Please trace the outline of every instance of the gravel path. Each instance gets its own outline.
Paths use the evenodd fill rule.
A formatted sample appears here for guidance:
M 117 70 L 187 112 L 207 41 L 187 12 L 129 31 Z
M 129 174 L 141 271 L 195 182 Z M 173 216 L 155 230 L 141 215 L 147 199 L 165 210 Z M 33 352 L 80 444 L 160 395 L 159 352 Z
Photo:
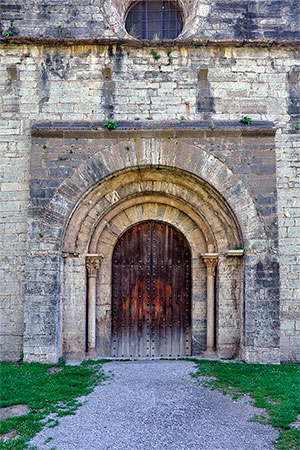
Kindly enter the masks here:
M 112 371 L 114 375 L 112 379 L 100 385 L 87 397 L 88 401 L 78 409 L 76 415 L 63 417 L 57 427 L 43 430 L 30 442 L 40 450 L 115 450 L 250 450 L 271 449 L 270 443 L 279 435 L 273 427 L 246 421 L 252 416 L 262 411 L 249 405 L 246 398 L 233 402 L 230 397 L 203 387 L 191 379 L 190 374 L 194 369 L 193 363 L 188 361 L 136 361 L 134 362 L 111 362 L 104 365 L 106 371 Z M 50 437 L 54 438 L 45 445 L 45 440 Z

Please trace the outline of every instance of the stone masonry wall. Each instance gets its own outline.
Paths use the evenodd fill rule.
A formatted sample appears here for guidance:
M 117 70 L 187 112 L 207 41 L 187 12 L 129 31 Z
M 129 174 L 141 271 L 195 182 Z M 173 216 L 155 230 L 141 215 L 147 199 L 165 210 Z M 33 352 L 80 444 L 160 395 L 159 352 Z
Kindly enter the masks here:
M 279 215 L 279 239 L 280 261 L 281 297 L 281 359 L 284 361 L 300 361 L 300 139 L 299 132 L 296 132 L 289 134 L 279 134 L 277 142 L 278 151 L 277 156 L 277 180 Z
M 115 39 L 130 38 L 124 28 L 124 18 L 127 10 L 132 0 L 81 0 L 80 5 L 73 0 L 67 0 L 63 2 L 56 0 L 14 0 L 0 0 L 1 15 L 0 28 L 0 35 L 5 38 L 9 30 L 15 37 L 30 37 L 60 39 Z M 254 40 L 258 39 L 271 41 L 299 39 L 299 3 L 295 0 L 290 1 L 282 0 L 201 0 L 178 0 L 178 4 L 182 8 L 185 20 L 185 26 L 181 35 L 180 39 L 190 38 L 220 40 Z
M 299 236 L 299 132 L 293 130 L 297 115 L 290 116 L 289 105 L 295 105 L 295 89 L 287 75 L 297 67 L 298 54 L 292 49 L 236 47 L 219 48 L 215 47 L 156 48 L 159 59 L 155 61 L 148 48 L 135 48 L 128 45 L 92 45 L 54 46 L 5 44 L 0 48 L 1 64 L 0 72 L 1 104 L 1 164 L 0 168 L 1 186 L 1 235 L 3 272 L 1 281 L 2 311 L 2 358 L 17 359 L 22 350 L 24 263 L 29 186 L 28 165 L 31 143 L 31 125 L 37 121 L 87 121 L 92 124 L 97 120 L 161 121 L 165 119 L 179 123 L 185 120 L 237 121 L 245 114 L 255 120 L 272 120 L 278 129 L 276 146 L 278 183 L 281 268 L 282 359 L 295 359 L 300 357 L 297 353 L 299 330 Z M 264 143 L 261 150 L 264 154 L 251 154 L 251 139 L 243 147 L 227 150 L 226 163 L 247 185 L 254 186 L 257 192 L 252 194 L 257 204 L 258 214 L 266 218 L 266 226 L 273 230 L 274 220 L 268 221 L 275 209 L 274 181 L 268 186 L 268 178 L 274 176 L 274 159 L 269 165 L 269 143 Z M 40 154 L 33 153 L 31 157 L 31 197 L 36 203 L 36 214 L 40 214 L 39 209 L 47 204 L 59 182 L 68 177 L 85 156 L 85 151 L 72 153 L 74 145 L 80 149 L 80 142 L 75 139 L 65 142 L 69 149 L 55 159 L 50 144 L 41 141 Z M 224 155 L 223 144 L 216 139 L 214 150 L 216 157 Z M 265 175 L 265 185 L 257 184 L 256 177 Z M 258 271 L 262 284 L 265 275 Z M 273 232 L 272 239 L 277 239 Z
M 28 164 L 30 144 L 30 129 L 28 121 L 24 121 L 20 95 L 21 85 L 20 78 L 16 76 L 16 68 L 10 68 L 10 61 L 16 61 L 20 58 L 15 56 L 4 58 L 2 53 L 1 58 L 0 79 L 0 184 L 0 282 L 1 311 L 0 316 L 0 358 L 16 360 L 20 357 L 23 349 L 24 320 L 23 313 L 24 289 L 24 270 L 26 245 L 28 194 Z
M 85 160 L 60 189 L 46 211 L 33 208 L 30 220 L 31 228 L 28 245 L 38 261 L 46 251 L 59 252 L 62 246 L 63 230 L 69 213 L 86 189 L 106 175 L 114 174 L 113 181 L 117 178 L 116 170 L 136 166 L 137 157 L 140 162 L 139 177 L 141 181 L 142 165 L 155 164 L 152 172 L 161 174 L 165 187 L 159 188 L 163 191 L 174 191 L 178 197 L 181 190 L 179 186 L 171 190 L 171 179 L 163 165 L 185 168 L 188 173 L 196 173 L 203 179 L 209 180 L 228 201 L 236 215 L 244 233 L 244 244 L 247 250 L 245 262 L 246 278 L 245 304 L 244 308 L 246 317 L 243 340 L 247 348 L 247 361 L 278 362 L 279 326 L 279 299 L 276 245 L 277 232 L 273 224 L 276 208 L 264 207 L 259 216 L 253 200 L 246 206 L 243 201 L 249 196 L 247 188 L 255 194 L 258 186 L 262 187 L 270 199 L 275 200 L 275 158 L 273 147 L 274 131 L 269 125 L 244 129 L 239 124 L 236 128 L 218 124 L 218 130 L 206 130 L 208 126 L 192 130 L 189 125 L 161 131 L 154 128 L 136 131 L 129 128 L 106 132 L 101 129 L 89 129 L 87 122 L 84 131 L 65 124 L 65 130 L 34 128 L 33 158 L 45 171 L 43 182 L 45 188 L 51 179 L 54 167 L 64 167 L 64 163 L 73 164 L 72 157 L 76 161 L 78 152 Z M 44 359 L 54 344 L 56 334 L 51 321 L 43 320 L 46 332 L 42 347 L 40 337 L 30 333 L 36 317 L 41 316 L 40 309 L 42 305 L 42 317 L 54 317 L 60 301 L 59 290 L 55 280 L 48 279 L 48 264 L 37 281 L 30 276 L 27 283 L 27 319 L 27 325 L 26 342 L 27 358 L 37 358 L 37 349 Z M 262 169 L 251 182 L 240 182 L 223 161 L 229 162 L 227 156 L 231 149 L 238 155 L 238 149 L 248 148 L 246 158 L 257 153 L 264 155 L 265 146 L 269 155 L 263 163 L 267 167 L 273 164 L 273 169 L 267 177 Z M 98 211 L 89 211 L 86 223 L 82 223 L 82 218 L 78 217 L 73 224 L 75 230 L 82 224 L 82 230 L 69 241 L 70 245 L 65 251 L 74 253 L 87 251 L 85 245 L 75 249 L 73 242 L 79 243 L 90 235 L 88 229 L 98 217 L 102 217 L 101 209 L 109 200 L 95 196 Z M 218 225 L 218 248 L 223 249 L 233 248 L 237 241 L 220 238 L 219 232 L 230 233 L 227 220 L 225 227 Z M 216 225 L 217 217 L 223 217 L 224 212 L 218 212 L 215 206 L 208 209 L 214 211 L 211 218 L 209 211 L 202 212 L 212 228 Z M 47 201 L 40 189 L 32 190 L 31 201 L 33 205 Z M 154 190 L 154 184 L 138 182 L 138 187 L 150 192 Z M 246 164 L 244 159 L 233 168 L 237 174 L 241 174 Z M 230 343 L 223 324 L 221 345 Z M 93 197 L 82 200 L 86 214 Z M 214 147 L 216 143 L 222 149 L 216 159 Z M 225 308 L 224 293 L 222 288 L 219 300 Z M 28 273 L 35 272 L 31 258 L 28 267 Z M 72 156 L 65 161 L 72 140 Z M 198 192 L 194 201 L 201 203 L 202 193 Z M 207 206 L 210 197 L 206 194 L 204 202 Z M 34 311 L 30 312 L 30 304 L 35 304 Z M 129 216 L 124 214 L 125 227 Z M 237 296 L 230 289 L 226 294 Z M 121 196 L 122 190 L 118 189 L 115 194 Z M 260 227 L 265 218 L 266 227 Z M 105 249 L 97 252 L 107 255 Z M 104 241 L 116 238 L 112 235 Z M 46 168 L 51 160 L 50 171 Z M 162 167 L 156 167 L 160 160 Z M 190 174 L 189 185 L 193 178 Z M 57 137 L 50 139 L 51 134 Z

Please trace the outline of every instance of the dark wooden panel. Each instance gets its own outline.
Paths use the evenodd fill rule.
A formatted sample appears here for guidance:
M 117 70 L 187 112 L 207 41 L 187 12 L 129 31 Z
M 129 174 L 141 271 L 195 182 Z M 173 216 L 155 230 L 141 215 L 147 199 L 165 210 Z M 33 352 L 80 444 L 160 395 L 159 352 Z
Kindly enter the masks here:
M 165 223 L 150 221 L 136 225 L 125 232 L 118 241 L 113 254 L 112 281 L 112 336 L 111 355 L 119 357 L 183 356 L 190 355 L 191 349 L 190 329 L 191 325 L 191 255 L 187 241 L 181 233 L 171 226 Z

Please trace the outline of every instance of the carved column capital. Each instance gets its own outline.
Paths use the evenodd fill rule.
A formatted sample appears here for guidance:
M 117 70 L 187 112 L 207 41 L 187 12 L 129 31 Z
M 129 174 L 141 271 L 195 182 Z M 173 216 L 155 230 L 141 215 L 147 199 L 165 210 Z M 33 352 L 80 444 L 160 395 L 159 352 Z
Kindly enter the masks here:
M 94 277 L 96 277 L 97 273 L 97 271 L 99 268 L 104 257 L 102 256 L 104 255 L 87 255 L 86 258 L 86 264 L 88 275 L 89 278 Z
M 210 276 L 215 276 L 215 268 L 217 264 L 218 260 L 218 254 L 216 253 L 206 253 L 201 255 L 200 255 L 203 259 L 206 265 L 207 269 L 207 275 Z

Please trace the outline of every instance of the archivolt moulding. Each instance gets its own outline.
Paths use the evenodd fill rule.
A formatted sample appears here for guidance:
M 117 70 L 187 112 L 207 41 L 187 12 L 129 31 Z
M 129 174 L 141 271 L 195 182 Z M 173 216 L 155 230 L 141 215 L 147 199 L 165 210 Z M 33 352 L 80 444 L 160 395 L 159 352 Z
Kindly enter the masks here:
M 165 169 L 163 174 L 152 168 L 144 168 L 139 170 L 135 169 L 129 172 L 116 174 L 112 179 L 105 180 L 88 193 L 77 205 L 73 212 L 66 230 L 64 242 L 64 252 L 75 253 L 96 253 L 96 244 L 100 231 L 110 219 L 130 205 L 136 208 L 146 202 L 150 202 L 175 207 L 193 220 L 202 231 L 205 237 L 208 251 L 224 251 L 242 242 L 242 238 L 236 220 L 228 207 L 211 191 L 206 186 L 202 186 L 189 176 L 173 169 Z M 124 222 L 128 221 L 124 215 Z
M 234 245 L 242 242 L 247 250 L 264 251 L 269 246 L 262 223 L 259 219 L 254 202 L 241 180 L 222 162 L 211 154 L 196 146 L 187 144 L 175 151 L 170 142 L 162 143 L 153 141 L 150 148 L 148 142 L 136 141 L 129 155 L 126 151 L 123 143 L 112 143 L 98 152 L 76 169 L 72 175 L 62 183 L 51 201 L 42 221 L 41 232 L 45 226 L 48 240 L 44 240 L 48 251 L 51 244 L 56 249 L 67 246 L 69 251 L 75 251 L 75 242 L 67 236 L 72 219 L 77 230 L 82 228 L 81 222 L 92 221 L 91 229 L 102 214 L 112 207 L 112 194 L 116 191 L 124 196 L 153 192 L 153 183 L 162 186 L 155 191 L 176 197 L 178 190 L 185 191 L 182 200 L 192 206 L 195 200 L 200 200 L 202 206 L 195 209 L 203 213 L 205 204 L 209 215 L 214 215 L 215 220 L 220 221 L 219 233 L 223 226 L 224 233 L 230 230 L 230 223 L 235 223 L 235 228 L 239 230 L 239 242 L 234 242 Z M 126 177 L 126 182 L 121 185 L 122 176 Z M 166 178 L 169 174 L 173 178 L 169 182 Z M 209 197 L 213 203 L 208 206 L 207 201 Z M 97 213 L 97 217 L 91 217 Z

